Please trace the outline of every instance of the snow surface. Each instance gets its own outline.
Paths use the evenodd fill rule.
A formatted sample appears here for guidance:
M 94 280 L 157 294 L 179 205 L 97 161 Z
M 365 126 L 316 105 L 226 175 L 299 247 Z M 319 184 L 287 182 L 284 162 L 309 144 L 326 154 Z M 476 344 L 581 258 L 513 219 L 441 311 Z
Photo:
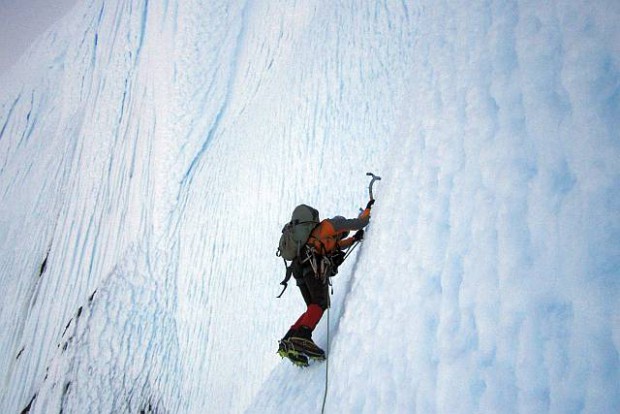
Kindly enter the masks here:
M 619 1 L 472 1 L 466 8 L 460 1 L 166 1 L 93 0 L 82 3 L 42 36 L 15 67 L 0 78 L 0 335 L 0 412 L 64 412 L 250 413 L 321 412 L 328 368 L 326 413 L 620 413 L 620 25 Z M 299 370 L 276 355 L 277 341 L 305 307 L 294 285 L 277 300 L 284 265 L 274 254 L 281 228 L 297 203 L 315 205 L 323 216 L 352 215 L 367 202 L 367 170 L 381 175 L 367 239 L 335 278 L 328 344 L 326 316 L 316 330 L 315 341 L 329 350 L 329 362 Z

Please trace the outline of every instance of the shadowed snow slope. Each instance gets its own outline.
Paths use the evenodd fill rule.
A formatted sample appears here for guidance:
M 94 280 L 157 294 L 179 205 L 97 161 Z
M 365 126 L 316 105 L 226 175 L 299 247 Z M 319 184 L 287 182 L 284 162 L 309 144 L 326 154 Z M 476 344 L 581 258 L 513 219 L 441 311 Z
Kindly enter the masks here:
M 620 26 L 620 3 L 613 1 L 475 1 L 465 8 L 457 1 L 347 2 L 91 0 L 80 5 L 44 34 L 0 82 L 0 366 L 0 412 L 80 412 L 235 413 L 321 412 L 327 363 L 300 370 L 276 357 L 277 340 L 305 307 L 294 286 L 276 300 L 284 267 L 274 254 L 282 225 L 299 202 L 316 206 L 323 216 L 355 216 L 367 200 L 367 170 L 384 177 L 375 187 L 377 201 L 364 245 L 353 254 L 335 279 L 328 339 L 326 315 L 313 336 L 319 345 L 329 348 L 329 381 L 325 412 L 512 413 L 620 413 Z

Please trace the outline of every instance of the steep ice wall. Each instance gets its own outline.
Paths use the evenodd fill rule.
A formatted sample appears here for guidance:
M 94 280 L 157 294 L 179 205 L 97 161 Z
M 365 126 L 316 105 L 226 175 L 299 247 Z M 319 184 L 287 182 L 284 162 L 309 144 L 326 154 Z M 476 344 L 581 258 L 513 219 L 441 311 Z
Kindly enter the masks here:
M 276 301 L 283 266 L 274 255 L 279 231 L 295 205 L 304 202 L 318 207 L 322 216 L 355 214 L 366 201 L 366 170 L 383 175 L 367 240 L 336 277 L 328 345 L 325 319 L 316 330 L 315 341 L 331 350 L 326 412 L 615 412 L 619 410 L 618 251 L 618 174 L 619 7 L 615 3 L 555 2 L 477 2 L 464 9 L 458 2 L 299 2 L 277 1 L 92 1 L 78 7 L 29 51 L 21 68 L 1 78 L 0 152 L 0 306 L 1 411 L 128 412 L 281 412 L 295 410 L 319 411 L 323 401 L 326 363 L 298 371 L 275 355 L 276 341 L 304 308 L 294 286 Z
M 599 3 L 592 7 L 584 3 L 480 2 L 465 7 L 457 2 L 435 2 L 408 9 L 411 20 L 407 66 L 391 65 L 391 72 L 407 79 L 399 104 L 402 108 L 394 134 L 389 136 L 372 226 L 347 284 L 342 307 L 333 308 L 326 412 L 507 412 L 616 412 L 619 408 L 619 247 L 618 227 L 619 175 L 619 34 L 614 21 L 620 10 L 615 3 Z M 299 373 L 287 366 L 275 370 L 248 412 L 321 411 L 326 384 L 325 365 Z M 326 346 L 326 324 L 319 326 L 319 344 Z

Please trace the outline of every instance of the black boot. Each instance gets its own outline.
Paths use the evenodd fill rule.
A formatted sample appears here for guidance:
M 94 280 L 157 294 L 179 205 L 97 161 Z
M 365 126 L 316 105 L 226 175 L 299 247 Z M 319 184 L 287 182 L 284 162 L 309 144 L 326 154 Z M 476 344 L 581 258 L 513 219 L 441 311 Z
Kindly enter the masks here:
M 301 326 L 288 340 L 294 349 L 307 355 L 312 358 L 322 360 L 320 359 L 325 359 L 325 352 L 314 343 L 312 339 L 312 331 L 309 327 L 305 326 Z
M 289 330 L 282 339 L 282 340 L 286 340 L 292 337 L 292 336 L 296 336 L 298 332 L 296 329 L 289 329 Z
M 297 331 L 296 335 L 294 335 L 295 337 L 300 338 L 306 339 L 312 341 L 312 331 L 309 327 L 305 326 L 301 326 Z

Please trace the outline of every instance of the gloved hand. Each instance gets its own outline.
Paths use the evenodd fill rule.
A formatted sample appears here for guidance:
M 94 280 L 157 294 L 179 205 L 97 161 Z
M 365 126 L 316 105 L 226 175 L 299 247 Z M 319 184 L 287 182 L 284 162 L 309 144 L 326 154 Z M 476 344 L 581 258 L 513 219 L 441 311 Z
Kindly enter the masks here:
M 366 207 L 366 209 L 371 209 L 372 205 L 376 202 L 375 201 L 374 199 L 371 199 L 368 203 Z
M 341 265 L 344 261 L 345 254 L 343 251 L 339 250 L 331 256 L 331 261 L 334 268 L 336 268 Z
M 363 240 L 364 235 L 364 231 L 363 229 L 359 229 L 353 236 L 353 238 L 355 241 L 359 241 Z

